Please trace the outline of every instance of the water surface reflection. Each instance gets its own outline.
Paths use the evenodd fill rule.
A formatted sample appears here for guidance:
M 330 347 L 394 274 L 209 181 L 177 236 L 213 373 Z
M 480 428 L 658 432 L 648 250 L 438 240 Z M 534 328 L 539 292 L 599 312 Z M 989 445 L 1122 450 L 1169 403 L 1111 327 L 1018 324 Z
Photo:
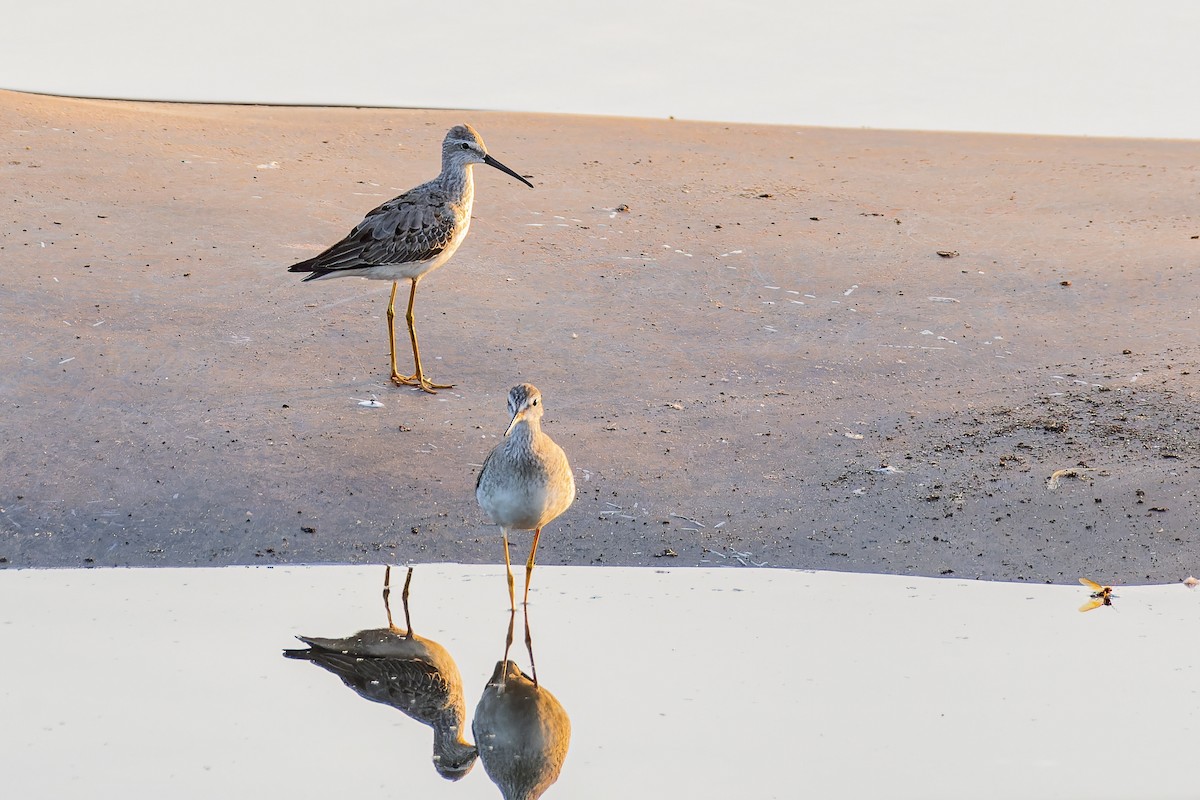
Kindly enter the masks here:
M 1078 584 L 1046 586 L 786 570 L 565 568 L 542 566 L 528 606 L 540 699 L 554 695 L 570 713 L 570 754 L 547 798 L 686 797 L 959 798 L 966 787 L 975 798 L 1195 797 L 1194 743 L 1200 732 L 1200 591 L 1178 586 L 1121 586 L 1119 603 L 1079 614 L 1090 590 Z M 433 564 L 416 566 L 411 585 L 411 620 L 381 626 L 380 567 L 0 571 L 0 699 L 0 766 L 9 795 L 43 797 L 169 796 L 174 800 L 252 797 L 411 797 L 474 800 L 497 797 L 503 766 L 489 763 L 506 726 L 483 722 L 501 683 L 514 699 L 532 691 L 534 671 L 516 640 L 504 658 L 512 616 L 502 590 L 504 567 Z M 454 657 L 466 700 L 447 727 L 479 745 L 482 768 L 451 784 L 427 767 L 431 731 L 365 690 L 375 678 L 348 684 L 373 701 L 363 702 L 329 676 L 279 657 L 296 632 L 339 636 L 366 628 L 385 640 L 435 641 Z M 557 740 L 532 758 L 549 776 L 567 742 L 565 717 Z M 1120 747 L 1099 747 L 1083 721 L 1098 719 L 1120 734 Z M 358 647 L 353 633 L 344 645 L 322 648 L 335 654 Z M 1112 654 L 1102 670 L 1090 668 L 1097 652 Z M 764 748 L 784 756 L 762 769 Z M 517 722 L 556 716 L 530 711 Z
M 437 642 L 417 635 L 412 628 L 409 607 L 409 591 L 414 569 L 408 568 L 402 595 L 406 627 L 402 629 L 394 625 L 390 604 L 390 565 L 385 570 L 383 597 L 388 627 L 362 630 L 345 639 L 298 636 L 309 648 L 284 650 L 284 657 L 309 661 L 336 675 L 360 697 L 398 709 L 413 719 L 434 729 L 433 764 L 439 775 L 449 780 L 459 780 L 471 770 L 477 757 L 476 747 L 463 738 L 465 707 L 462 679 L 457 665 L 447 650 Z
M 517 612 L 510 608 L 503 655 L 485 686 L 471 725 L 479 750 L 464 738 L 465 704 L 462 678 L 456 662 L 442 644 L 416 634 L 412 625 L 409 601 L 414 569 L 408 566 L 401 596 L 405 620 L 404 629 L 394 623 L 390 604 L 391 566 L 385 568 L 382 594 L 388 627 L 361 630 L 345 638 L 296 637 L 309 647 L 282 651 L 286 658 L 308 661 L 336 675 L 361 698 L 398 709 L 411 718 L 434 729 L 433 764 L 439 775 L 454 782 L 464 777 L 480 757 L 487 774 L 506 799 L 539 797 L 558 779 L 569 747 L 571 726 L 563 704 L 538 682 L 527 603 L 523 609 L 524 636 L 532 677 L 509 659 Z
M 570 719 L 562 704 L 537 679 L 527 603 L 523 613 L 526 644 L 533 676 L 526 675 L 508 656 L 513 639 L 516 610 L 510 610 L 504 656 L 496 665 L 476 709 L 472 729 L 486 773 L 499 788 L 505 800 L 540 797 L 558 778 L 568 751 L 571 733 Z

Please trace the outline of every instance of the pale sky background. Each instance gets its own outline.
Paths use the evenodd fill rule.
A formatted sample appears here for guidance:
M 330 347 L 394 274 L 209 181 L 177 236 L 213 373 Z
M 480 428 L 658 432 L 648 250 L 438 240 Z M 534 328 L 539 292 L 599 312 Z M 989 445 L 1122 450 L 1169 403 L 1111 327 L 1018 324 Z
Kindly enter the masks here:
M 1019 0 L 1003 3 L 957 0 L 733 1 L 727 0 L 609 0 L 603 3 L 458 2 L 210 0 L 202 5 L 120 0 L 48 2 L 8 4 L 0 32 L 0 87 L 62 94 L 143 99 L 490 109 L 810 125 L 1150 137 L 1200 138 L 1200 3 L 1178 0 L 1131 3 L 1102 0 Z

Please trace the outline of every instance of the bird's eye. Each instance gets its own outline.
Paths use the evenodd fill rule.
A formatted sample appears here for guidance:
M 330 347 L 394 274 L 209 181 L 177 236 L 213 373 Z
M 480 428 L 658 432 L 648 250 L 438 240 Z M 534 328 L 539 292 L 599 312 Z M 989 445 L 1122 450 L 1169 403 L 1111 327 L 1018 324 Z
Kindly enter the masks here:
M 532 407 L 533 406 L 537 406 L 539 402 L 538 398 L 534 398 L 531 402 Z
M 465 142 L 461 144 L 461 148 L 465 150 L 469 150 L 470 148 L 469 144 Z

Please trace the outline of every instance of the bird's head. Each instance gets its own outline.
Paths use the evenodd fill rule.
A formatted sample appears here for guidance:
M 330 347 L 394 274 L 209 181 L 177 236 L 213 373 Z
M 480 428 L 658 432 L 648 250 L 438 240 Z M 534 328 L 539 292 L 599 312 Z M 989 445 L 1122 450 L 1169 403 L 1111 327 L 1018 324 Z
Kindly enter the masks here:
M 504 436 L 508 436 L 519 422 L 525 421 L 532 422 L 540 421 L 543 411 L 540 391 L 531 384 L 526 383 L 513 387 L 510 391 L 508 397 L 508 409 L 512 417 Z
M 460 740 L 454 739 L 447 742 L 445 747 L 439 752 L 435 745 L 435 754 L 433 758 L 434 767 L 442 778 L 452 781 L 458 781 L 469 773 L 474 765 L 478 754 L 475 746 Z
M 449 130 L 443 142 L 443 165 L 456 165 L 464 167 L 476 164 L 486 164 L 506 173 L 532 188 L 532 184 L 523 177 L 488 154 L 486 146 L 477 131 L 470 124 L 456 125 Z

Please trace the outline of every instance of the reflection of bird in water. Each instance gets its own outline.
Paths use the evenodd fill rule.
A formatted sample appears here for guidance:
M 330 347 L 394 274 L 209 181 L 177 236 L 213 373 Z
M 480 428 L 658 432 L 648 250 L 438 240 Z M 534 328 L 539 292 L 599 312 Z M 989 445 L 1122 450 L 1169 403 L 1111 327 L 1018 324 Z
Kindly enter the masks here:
M 558 779 L 569 747 L 571 727 L 568 715 L 554 695 L 522 672 L 516 663 L 507 659 L 507 643 L 511 643 L 515 611 L 512 611 L 504 660 L 498 662 L 476 708 L 472 729 L 484 768 L 489 777 L 499 788 L 505 800 L 532 800 L 539 797 Z M 526 615 L 526 642 L 532 659 L 532 644 Z
M 528 601 L 529 585 L 542 527 L 570 508 L 575 496 L 574 477 L 564 452 L 541 428 L 543 409 L 540 391 L 530 383 L 512 387 L 508 396 L 508 408 L 512 418 L 504 438 L 485 459 L 477 479 L 477 502 L 502 532 L 511 608 L 515 608 L 514 582 L 509 554 L 508 530 L 533 530 L 534 534 L 526 567 L 525 601 Z
M 463 739 L 465 704 L 460 673 L 450 654 L 438 643 L 413 634 L 408 609 L 408 592 L 413 570 L 409 568 L 402 595 L 407 631 L 394 626 L 389 603 L 391 569 L 387 567 L 383 594 L 389 628 L 363 630 L 350 637 L 338 639 L 297 637 L 310 647 L 306 650 L 284 650 L 285 657 L 310 661 L 335 674 L 350 688 L 365 699 L 397 708 L 412 718 L 434 729 L 433 761 L 439 775 L 450 780 L 459 780 L 471 770 L 477 756 L 476 748 Z
M 1080 577 L 1079 582 L 1093 591 L 1090 596 L 1091 600 L 1080 607 L 1078 611 L 1083 612 L 1089 611 L 1101 606 L 1111 606 L 1113 603 L 1113 590 L 1111 586 L 1104 586 L 1089 579 Z
M 350 276 L 393 281 L 387 316 L 391 357 L 391 380 L 398 385 L 412 385 L 430 393 L 452 386 L 433 383 L 423 374 L 414 322 L 415 293 L 420 279 L 449 260 L 468 233 L 474 194 L 472 168 L 476 164 L 486 164 L 506 173 L 532 188 L 530 182 L 489 155 L 480 135 L 469 124 L 450 128 L 442 144 L 442 170 L 439 176 L 387 202 L 373 210 L 343 239 L 315 257 L 288 267 L 289 271 L 311 273 L 304 281 Z M 394 318 L 398 283 L 403 278 L 411 282 L 406 318 L 416 371 L 410 376 L 400 375 L 397 365 Z

